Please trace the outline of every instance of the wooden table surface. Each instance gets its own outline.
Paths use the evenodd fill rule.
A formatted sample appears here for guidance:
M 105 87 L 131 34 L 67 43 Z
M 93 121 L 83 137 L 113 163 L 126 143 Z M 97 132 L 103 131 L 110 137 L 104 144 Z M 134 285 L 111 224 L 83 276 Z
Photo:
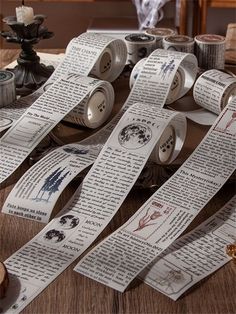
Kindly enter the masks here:
M 86 314 L 113 314 L 117 313 L 132 314 L 152 314 L 156 313 L 163 314 L 232 314 L 236 312 L 236 299 L 235 295 L 236 287 L 236 265 L 230 262 L 215 273 L 194 286 L 177 301 L 173 301 L 140 281 L 134 280 L 128 290 L 123 294 L 85 277 L 72 270 L 79 260 L 77 260 L 25 308 L 22 313 L 69 314 L 75 313 Z M 44 226 L 43 224 L 7 215 L 0 213 L 0 260 L 3 261 L 36 235 Z M 149 189 L 141 189 L 133 188 L 118 212 L 96 241 L 96 243 L 116 229 L 130 217 L 153 192 Z M 235 184 L 230 180 L 199 214 L 187 230 L 196 226 L 216 211 L 230 199 L 235 192 Z M 16 182 L 29 166 L 27 161 L 7 180 L 2 185 L 0 191 L 0 205 L 2 205 Z M 78 185 L 78 181 L 73 181 L 63 193 L 56 205 L 56 211 L 62 208 Z M 13 50 L 1 50 L 0 54 L 1 68 L 16 58 L 18 52 Z M 199 126 L 191 125 L 197 138 L 198 131 L 205 133 L 206 129 L 200 131 Z M 53 50 L 48 52 L 62 52 Z

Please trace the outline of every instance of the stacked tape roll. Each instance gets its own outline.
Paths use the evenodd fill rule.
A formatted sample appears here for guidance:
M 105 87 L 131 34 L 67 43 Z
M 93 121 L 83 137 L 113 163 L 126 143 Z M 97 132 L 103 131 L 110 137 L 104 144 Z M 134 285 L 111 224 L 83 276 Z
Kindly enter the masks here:
M 75 199 L 49 224 L 30 242 L 17 252 L 5 262 L 10 271 L 11 275 L 17 276 L 27 296 L 25 302 L 18 307 L 17 312 L 20 311 L 62 271 L 90 245 L 115 214 L 130 190 L 153 150 L 160 151 L 169 142 L 170 128 L 174 138 L 170 153 L 161 156 L 165 159 L 171 159 L 176 149 L 180 148 L 177 140 L 181 134 L 185 135 L 186 127 L 186 121 L 183 115 L 166 109 L 159 109 L 143 103 L 137 103 L 129 108 L 118 123 L 80 187 L 79 192 L 79 203 Z M 42 273 L 42 265 L 37 257 L 43 253 L 51 256 L 51 264 L 45 267 L 50 267 L 50 277 L 46 271 Z M 8 296 L 2 305 L 4 309 L 15 299 L 10 287 Z M 31 273 L 30 283 L 24 280 Z M 18 260 L 18 266 L 16 269 L 13 261 Z M 183 144 L 184 137 L 181 141 Z M 30 252 L 29 256 L 26 252 Z M 24 272 L 24 276 L 20 275 Z
M 155 49 L 162 48 L 163 48 L 163 39 L 168 36 L 172 36 L 176 35 L 176 31 L 170 28 L 147 28 L 145 32 L 146 34 L 154 36 L 156 40 Z
M 224 69 L 225 59 L 225 37 L 219 35 L 211 34 L 201 34 L 203 35 L 199 35 L 195 36 L 196 49 L 196 53 L 199 65 L 200 68 L 207 69 Z
M 173 36 L 168 36 L 163 39 L 163 48 L 166 49 L 180 51 L 188 53 L 194 53 L 194 39 L 188 36 L 180 35 L 171 35 Z

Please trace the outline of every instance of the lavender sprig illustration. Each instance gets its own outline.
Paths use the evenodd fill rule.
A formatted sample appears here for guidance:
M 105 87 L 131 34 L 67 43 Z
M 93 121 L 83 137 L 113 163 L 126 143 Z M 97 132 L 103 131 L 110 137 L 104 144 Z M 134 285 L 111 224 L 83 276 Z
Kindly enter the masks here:
M 135 232 L 141 230 L 146 227 L 157 224 L 156 222 L 152 222 L 162 216 L 162 214 L 158 211 L 155 210 L 152 214 L 149 214 L 149 209 L 147 209 L 146 213 L 139 221 L 137 229 L 133 230 L 133 232 Z

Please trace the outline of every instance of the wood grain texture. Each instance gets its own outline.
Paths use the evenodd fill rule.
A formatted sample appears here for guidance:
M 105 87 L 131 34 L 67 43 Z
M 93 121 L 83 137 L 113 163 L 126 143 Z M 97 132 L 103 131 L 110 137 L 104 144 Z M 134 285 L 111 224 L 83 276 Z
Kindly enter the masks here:
M 236 282 L 235 278 L 236 274 L 235 268 L 235 264 L 230 262 L 215 273 L 193 287 L 185 295 L 175 302 L 138 280 L 134 280 L 126 292 L 123 294 L 85 277 L 73 271 L 74 267 L 79 260 L 79 258 L 25 308 L 22 313 L 27 314 L 78 314 L 167 314 L 235 314 L 236 300 L 235 296 Z M 0 260 L 3 261 L 11 255 L 18 249 L 30 240 L 45 226 L 41 223 L 30 221 L 0 213 Z M 149 190 L 141 190 L 133 188 L 118 212 L 109 224 L 95 242 L 96 243 L 115 230 L 131 216 L 151 195 L 153 191 Z M 200 213 L 188 228 L 190 230 L 219 209 L 235 192 L 235 183 L 227 183 Z M 14 185 L 24 172 L 29 167 L 27 159 L 22 166 L 1 186 L 0 193 L 0 204 L 2 205 Z M 70 197 L 73 193 L 78 185 L 78 181 L 73 181 L 65 190 L 57 203 L 55 211 L 59 211 Z M 197 132 L 197 127 L 195 126 L 194 132 Z

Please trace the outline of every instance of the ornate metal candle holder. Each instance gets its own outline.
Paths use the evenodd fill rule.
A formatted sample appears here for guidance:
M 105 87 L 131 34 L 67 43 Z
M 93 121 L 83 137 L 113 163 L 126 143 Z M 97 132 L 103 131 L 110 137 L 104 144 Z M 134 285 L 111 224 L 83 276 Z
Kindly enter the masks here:
M 43 21 L 47 17 L 43 15 L 35 15 L 32 23 L 28 25 L 17 21 L 15 16 L 9 16 L 4 18 L 2 22 L 6 23 L 14 32 L 9 32 L 5 31 L 0 34 L 5 38 L 7 42 L 17 43 L 21 45 L 22 50 L 17 60 L 18 65 L 13 69 L 7 69 L 15 74 L 16 89 L 17 94 L 23 96 L 31 93 L 38 88 L 47 80 L 54 70 L 53 66 L 46 66 L 40 63 L 40 59 L 37 55 L 33 48 L 33 45 L 38 43 L 42 39 L 46 39 L 50 38 L 54 35 L 53 32 L 49 32 L 46 27 L 42 26 Z

